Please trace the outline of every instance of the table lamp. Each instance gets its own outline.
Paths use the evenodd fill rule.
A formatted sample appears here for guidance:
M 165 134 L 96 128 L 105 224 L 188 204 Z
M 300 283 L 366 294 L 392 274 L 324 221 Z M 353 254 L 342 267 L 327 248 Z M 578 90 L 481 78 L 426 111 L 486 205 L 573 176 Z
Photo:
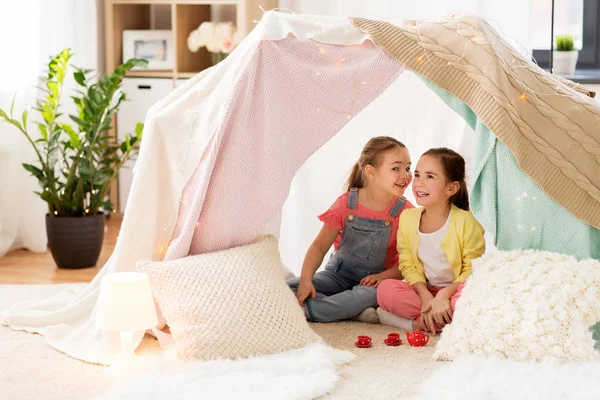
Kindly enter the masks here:
M 121 360 L 133 356 L 135 349 L 132 344 L 134 331 L 144 331 L 153 327 L 158 324 L 153 296 L 147 274 L 135 272 L 118 272 L 105 275 L 102 279 L 96 314 L 96 326 L 105 331 L 119 331 L 121 340 Z

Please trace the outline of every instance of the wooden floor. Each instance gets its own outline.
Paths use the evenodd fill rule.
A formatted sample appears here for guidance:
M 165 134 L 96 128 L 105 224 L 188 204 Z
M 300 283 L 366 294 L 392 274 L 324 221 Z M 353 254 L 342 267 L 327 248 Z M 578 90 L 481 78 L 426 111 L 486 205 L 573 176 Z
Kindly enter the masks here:
M 105 227 L 105 236 L 102 250 L 96 267 L 75 270 L 69 269 L 61 269 L 57 268 L 49 251 L 42 253 L 34 253 L 27 250 L 19 250 L 13 251 L 0 258 L 0 284 L 41 284 L 56 283 L 89 282 L 98 272 L 112 254 L 120 228 L 122 220 L 122 215 L 118 214 L 114 214 L 107 221 Z

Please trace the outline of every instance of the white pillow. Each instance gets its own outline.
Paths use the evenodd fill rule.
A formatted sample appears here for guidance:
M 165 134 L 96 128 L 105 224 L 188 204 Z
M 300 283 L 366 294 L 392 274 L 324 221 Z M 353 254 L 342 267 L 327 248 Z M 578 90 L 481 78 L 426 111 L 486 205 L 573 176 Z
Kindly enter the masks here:
M 600 321 L 600 262 L 596 260 L 577 261 L 574 257 L 547 252 L 529 250 L 506 252 L 500 251 L 473 262 L 473 274 L 468 280 L 457 303 L 452 323 L 444 328 L 434 354 L 436 360 L 452 360 L 461 354 L 494 355 L 519 361 L 532 361 L 557 363 L 569 361 L 598 360 L 600 354 L 594 348 L 594 343 L 589 327 Z
M 153 291 L 173 335 L 178 356 L 182 359 L 208 359 L 245 357 L 271 354 L 302 347 L 321 341 L 320 337 L 311 330 L 292 292 L 285 283 L 276 239 L 272 236 L 264 236 L 256 243 L 213 253 L 209 253 L 165 262 L 138 261 L 137 270 L 148 273 Z

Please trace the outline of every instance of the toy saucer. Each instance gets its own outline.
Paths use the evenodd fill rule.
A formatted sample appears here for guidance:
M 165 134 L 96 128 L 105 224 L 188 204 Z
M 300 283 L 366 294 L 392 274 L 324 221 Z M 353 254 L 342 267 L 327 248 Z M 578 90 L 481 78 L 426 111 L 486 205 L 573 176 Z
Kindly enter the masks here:
M 372 343 L 366 344 L 359 344 L 359 342 L 355 342 L 355 346 L 361 348 L 368 348 L 372 346 Z
M 401 340 L 397 342 L 393 343 L 389 341 L 387 340 L 389 339 L 385 339 L 384 342 L 386 345 L 391 346 L 398 346 L 402 344 L 402 341 Z

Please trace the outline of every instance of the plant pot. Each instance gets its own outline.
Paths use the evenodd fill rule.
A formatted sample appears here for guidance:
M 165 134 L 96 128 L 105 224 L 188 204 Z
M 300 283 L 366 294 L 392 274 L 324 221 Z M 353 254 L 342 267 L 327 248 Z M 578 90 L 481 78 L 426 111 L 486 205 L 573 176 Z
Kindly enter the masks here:
M 46 230 L 48 239 L 48 243 L 52 256 L 58 267 L 62 268 L 73 269 L 85 268 L 95 266 L 100 254 L 102 248 L 104 233 L 104 214 L 99 214 L 94 216 L 84 217 L 54 217 L 46 214 Z
M 578 57 L 578 53 L 577 49 L 572 51 L 553 51 L 553 72 L 560 75 L 565 75 L 570 76 L 574 74 L 577 62 Z

